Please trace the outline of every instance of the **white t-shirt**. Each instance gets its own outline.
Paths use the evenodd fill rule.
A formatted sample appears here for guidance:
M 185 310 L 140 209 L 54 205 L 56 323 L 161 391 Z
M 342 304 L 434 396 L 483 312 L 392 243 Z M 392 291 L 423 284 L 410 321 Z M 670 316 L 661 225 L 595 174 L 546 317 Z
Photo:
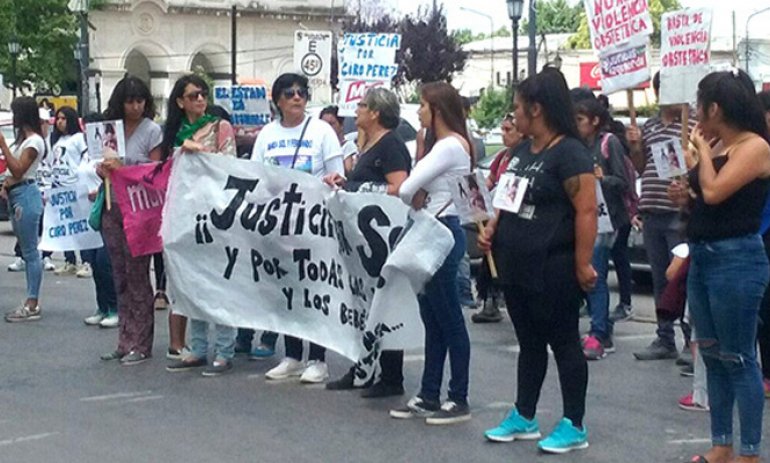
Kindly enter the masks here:
M 266 164 L 290 168 L 294 165 L 294 169 L 309 173 L 319 178 L 334 172 L 344 174 L 342 151 L 336 134 L 329 124 L 321 120 L 308 117 L 296 127 L 288 128 L 282 126 L 279 120 L 275 120 L 267 125 L 259 132 L 253 148 L 251 159 L 260 161 Z M 306 123 L 308 124 L 295 161 L 294 156 L 303 129 Z
M 78 171 L 79 167 L 87 157 L 87 144 L 83 133 L 76 133 L 71 135 L 64 135 L 60 137 L 54 145 L 50 156 L 52 172 L 52 180 L 54 185 L 72 185 L 78 182 Z
M 12 156 L 17 160 L 21 158 L 22 153 L 28 148 L 33 148 L 37 153 L 37 155 L 29 167 L 20 180 L 37 179 L 37 173 L 41 160 L 46 155 L 46 146 L 45 142 L 41 136 L 37 134 L 33 134 L 33 135 L 25 139 L 19 147 L 12 152 Z
M 455 136 L 449 136 L 436 142 L 432 149 L 416 164 L 408 178 L 403 182 L 399 190 L 399 196 L 406 204 L 411 205 L 412 199 L 421 188 L 428 192 L 426 211 L 435 216 L 452 198 L 451 181 L 457 177 L 470 174 L 471 159 L 461 143 Z M 456 207 L 451 203 L 439 216 L 457 215 Z
M 354 140 L 347 140 L 341 147 L 343 155 L 343 159 L 347 159 L 348 157 L 353 156 L 358 154 L 358 147 Z

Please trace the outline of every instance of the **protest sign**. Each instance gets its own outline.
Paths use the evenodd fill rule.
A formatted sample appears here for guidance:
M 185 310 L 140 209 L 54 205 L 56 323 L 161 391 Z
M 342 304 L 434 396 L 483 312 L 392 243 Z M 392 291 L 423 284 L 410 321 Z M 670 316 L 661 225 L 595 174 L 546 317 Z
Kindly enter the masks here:
M 100 233 L 92 229 L 88 223 L 92 203 L 88 198 L 88 188 L 82 184 L 74 184 L 76 185 L 55 187 L 48 192 L 43 219 L 43 229 L 39 249 L 46 251 L 71 251 L 101 248 L 103 243 Z
M 597 233 L 610 233 L 614 231 L 606 202 L 601 185 L 597 178 L 595 186 L 597 206 Z
M 482 174 L 478 171 L 472 174 L 464 176 L 458 176 L 452 183 L 452 196 L 454 205 L 463 224 L 481 222 L 485 221 L 494 216 L 494 208 L 492 205 L 492 199 Z
M 647 38 L 653 31 L 653 24 L 649 13 L 647 0 L 583 0 L 587 16 L 591 38 L 592 48 L 600 56 L 631 46 L 646 44 Z
M 214 87 L 214 103 L 226 109 L 231 116 L 232 125 L 235 127 L 261 127 L 267 124 L 271 121 L 270 107 L 268 99 L 268 91 L 266 86 L 262 85 L 234 85 L 230 86 L 218 86 Z
M 112 177 L 116 200 L 120 208 L 123 218 L 123 225 L 128 246 L 132 256 L 137 257 L 161 252 L 163 243 L 160 234 L 162 213 L 172 161 L 170 160 L 164 163 L 152 163 L 123 167 L 113 172 Z M 187 156 L 195 156 L 194 153 Z
M 93 161 L 114 157 L 124 158 L 126 153 L 124 128 L 122 120 L 112 120 L 108 121 L 95 122 L 86 124 L 86 139 L 88 150 L 89 159 Z
M 508 173 L 501 176 L 496 189 L 493 204 L 494 208 L 505 210 L 515 214 L 519 212 L 528 184 L 528 179 L 523 177 L 518 177 L 514 174 Z
M 372 363 L 372 350 L 379 340 L 383 349 L 419 348 L 423 339 L 416 294 L 443 262 L 454 244 L 448 229 L 426 212 L 413 213 L 413 228 L 394 246 L 406 222 L 408 208 L 395 197 L 380 194 L 335 192 L 312 175 L 255 162 L 205 154 L 176 157 L 169 182 L 162 231 L 170 293 L 174 303 L 174 310 L 191 317 L 225 325 L 278 331 L 314 342 L 352 359 Z
M 659 177 L 668 179 L 680 176 L 686 174 L 686 165 L 682 145 L 673 139 L 653 144 L 650 148 L 655 167 Z
M 619 90 L 632 89 L 645 82 L 649 82 L 650 78 L 650 72 L 648 60 L 647 45 L 643 44 L 623 48 L 607 54 L 600 58 L 601 72 L 601 85 L 603 94 L 610 94 Z
M 675 104 L 694 103 L 696 99 L 697 84 L 710 70 L 710 44 L 712 15 L 711 10 L 703 8 L 676 11 L 664 14 L 661 19 L 661 67 L 660 72 L 661 82 L 659 100 L 660 104 L 670 105 Z
M 390 88 L 392 79 L 399 69 L 395 62 L 395 54 L 401 45 L 401 34 L 366 32 L 368 33 L 346 33 L 338 44 L 340 95 L 339 107 L 341 116 L 353 116 L 357 104 L 369 88 L 376 86 L 383 86 Z
M 333 36 L 331 31 L 315 31 L 300 30 L 295 31 L 294 54 L 294 66 L 300 73 L 308 78 L 310 87 L 318 87 L 330 84 L 332 53 Z

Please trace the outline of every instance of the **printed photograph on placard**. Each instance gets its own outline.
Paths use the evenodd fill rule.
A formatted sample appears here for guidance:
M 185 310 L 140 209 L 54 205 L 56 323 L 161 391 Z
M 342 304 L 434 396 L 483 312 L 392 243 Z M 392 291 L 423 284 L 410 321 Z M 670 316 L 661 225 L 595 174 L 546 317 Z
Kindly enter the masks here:
M 118 157 L 125 158 L 125 137 L 123 124 L 123 120 L 111 120 L 86 124 L 86 136 L 89 158 L 92 160 L 98 160 Z
M 488 220 L 494 213 L 494 209 L 492 205 L 492 199 L 481 173 L 477 172 L 464 176 L 457 177 L 454 183 L 453 194 L 453 201 L 460 217 L 463 223 L 473 223 Z
M 673 178 L 686 174 L 686 166 L 684 158 L 684 154 L 681 145 L 678 140 L 669 140 L 651 145 L 651 150 L 655 167 L 660 178 Z
M 514 213 L 518 213 L 520 209 L 528 184 L 528 179 L 522 177 L 518 177 L 513 174 L 503 174 L 500 179 L 495 194 L 493 203 L 493 207 Z

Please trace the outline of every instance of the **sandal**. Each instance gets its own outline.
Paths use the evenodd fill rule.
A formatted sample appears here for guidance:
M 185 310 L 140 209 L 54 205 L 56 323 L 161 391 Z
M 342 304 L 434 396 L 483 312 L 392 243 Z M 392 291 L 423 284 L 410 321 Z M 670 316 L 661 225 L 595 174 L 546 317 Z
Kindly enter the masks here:
M 159 291 L 155 294 L 154 301 L 154 309 L 159 311 L 167 309 L 169 305 L 169 300 L 166 295 L 164 291 Z
M 707 459 L 702 455 L 696 455 L 691 458 L 688 463 L 709 463 Z

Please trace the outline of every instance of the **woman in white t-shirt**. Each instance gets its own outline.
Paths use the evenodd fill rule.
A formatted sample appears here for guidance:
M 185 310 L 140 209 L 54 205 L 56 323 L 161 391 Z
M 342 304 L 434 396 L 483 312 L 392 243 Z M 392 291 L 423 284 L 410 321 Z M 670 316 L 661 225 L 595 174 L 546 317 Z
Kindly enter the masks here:
M 416 165 L 409 176 L 400 186 L 399 195 L 403 201 L 417 210 L 422 209 L 435 216 L 451 231 L 454 239 L 454 246 L 442 265 L 428 282 L 419 298 L 420 313 L 425 327 L 425 360 L 420 391 L 402 407 L 390 411 L 391 417 L 402 419 L 416 417 L 426 418 L 426 424 L 443 425 L 469 420 L 471 416 L 467 400 L 469 377 L 470 343 L 459 299 L 457 273 L 459 264 L 466 251 L 466 240 L 455 208 L 452 204 L 451 179 L 470 174 L 473 162 L 473 152 L 466 126 L 462 103 L 459 94 L 451 85 L 442 82 L 423 85 L 418 113 L 422 126 L 435 135 L 435 139 L 425 145 L 427 153 Z M 447 353 L 450 360 L 451 375 L 447 401 L 440 403 L 443 372 Z
M 3 188 L 8 197 L 9 212 L 14 232 L 20 244 L 23 258 L 26 264 L 27 298 L 21 307 L 5 315 L 6 322 L 21 322 L 38 320 L 41 316 L 38 297 L 42 280 L 42 259 L 37 249 L 38 243 L 38 231 L 43 210 L 42 196 L 36 182 L 37 169 L 40 159 L 46 151 L 37 104 L 32 97 L 18 97 L 12 102 L 13 124 L 16 131 L 15 149 L 12 153 L 5 139 L 0 132 L 0 149 L 6 160 L 10 176 L 6 178 Z
M 272 165 L 303 171 L 320 178 L 332 173 L 344 174 L 342 151 L 337 136 L 332 128 L 322 120 L 306 115 L 305 111 L 309 95 L 307 78 L 297 74 L 287 73 L 278 77 L 272 86 L 272 99 L 279 111 L 280 117 L 263 128 L 256 139 L 251 158 Z M 325 362 L 325 348 L 311 343 L 307 364 L 302 362 L 303 351 L 302 340 L 289 336 L 285 336 L 286 357 L 277 366 L 266 373 L 266 377 L 273 380 L 299 376 L 302 382 L 311 383 L 320 383 L 329 378 L 328 368 Z M 242 345 L 251 342 L 252 331 L 240 329 L 238 343 Z M 251 356 L 264 358 L 263 352 L 267 350 L 272 355 L 275 346 L 260 346 Z M 269 338 L 274 344 L 275 336 Z M 263 344 L 266 338 L 263 333 Z

